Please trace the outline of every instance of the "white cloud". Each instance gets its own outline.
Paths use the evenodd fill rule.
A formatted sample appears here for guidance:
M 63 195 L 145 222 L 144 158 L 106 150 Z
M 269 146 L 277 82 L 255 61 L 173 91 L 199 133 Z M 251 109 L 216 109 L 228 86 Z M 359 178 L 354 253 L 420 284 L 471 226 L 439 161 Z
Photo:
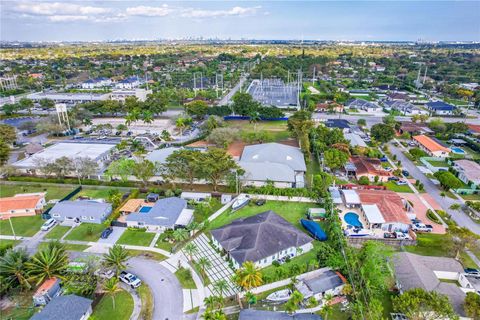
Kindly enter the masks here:
M 161 7 L 141 6 L 134 7 L 130 7 L 126 9 L 126 14 L 132 16 L 158 17 L 166 16 L 170 14 L 173 10 L 166 5 L 162 5 Z
M 241 7 L 237 6 L 227 10 L 206 10 L 189 8 L 184 10 L 181 14 L 182 17 L 191 18 L 209 18 L 222 17 L 243 16 L 255 14 L 261 7 L 260 6 L 250 7 Z
M 14 11 L 34 15 L 57 16 L 62 15 L 66 16 L 73 15 L 93 15 L 104 14 L 110 12 L 109 8 L 96 7 L 90 6 L 84 6 L 76 4 L 68 3 L 53 2 L 43 3 L 22 2 L 14 7 Z
M 48 19 L 53 22 L 65 22 L 76 21 L 89 20 L 90 18 L 89 16 L 81 15 L 51 15 L 53 16 L 48 16 Z

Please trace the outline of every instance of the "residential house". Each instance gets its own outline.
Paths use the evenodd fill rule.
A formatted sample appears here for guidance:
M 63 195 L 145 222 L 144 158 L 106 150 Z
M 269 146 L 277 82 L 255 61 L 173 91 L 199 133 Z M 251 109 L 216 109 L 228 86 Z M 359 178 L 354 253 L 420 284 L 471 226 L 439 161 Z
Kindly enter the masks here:
M 112 83 L 111 79 L 103 77 L 98 77 L 100 78 L 90 79 L 89 79 L 82 83 L 81 86 L 84 89 L 95 89 L 110 86 Z
M 271 265 L 272 262 L 285 257 L 292 257 L 307 252 L 313 248 L 313 239 L 280 216 L 270 210 L 265 212 L 252 216 L 235 220 L 228 224 L 217 229 L 211 230 L 213 244 L 217 248 L 226 252 L 236 268 L 239 268 L 244 262 L 249 261 L 254 262 L 258 267 L 262 268 Z
M 365 176 L 371 181 L 375 181 L 376 177 L 378 177 L 378 181 L 386 182 L 392 174 L 384 169 L 383 168 L 379 159 L 370 158 L 363 156 L 352 156 L 349 161 L 345 166 L 347 176 L 352 176 L 358 180 L 363 176 Z
M 346 278 L 338 272 L 333 271 L 329 268 L 324 268 L 323 272 L 312 276 L 308 276 L 298 281 L 295 285 L 295 287 L 304 297 L 306 299 L 313 297 L 318 301 L 322 299 L 327 295 L 335 296 L 340 295 L 346 283 Z
M 385 101 L 384 103 L 385 109 L 390 110 L 395 110 L 400 112 L 401 114 L 406 115 L 414 115 L 427 114 L 430 112 L 421 109 L 408 102 L 400 100 L 392 100 L 390 101 Z
M 450 104 L 440 101 L 431 101 L 426 104 L 425 107 L 429 110 L 432 115 L 453 115 L 456 109 L 456 107 Z
M 415 140 L 419 147 L 421 149 L 431 156 L 434 157 L 439 157 L 444 158 L 448 157 L 449 154 L 451 150 L 429 137 L 424 135 L 416 135 L 418 136 L 413 136 L 412 139 Z
M 330 112 L 339 113 L 343 113 L 344 109 L 344 106 L 340 104 L 333 102 L 329 103 L 320 103 L 316 104 L 315 111 L 318 112 L 325 113 Z
M 343 131 L 344 134 L 350 132 L 351 126 L 351 125 L 347 120 L 343 119 L 326 119 L 328 120 L 324 123 L 326 127 L 331 128 L 337 128 Z
M 465 160 L 457 160 L 453 162 L 453 168 L 458 174 L 458 178 L 466 184 L 470 186 L 471 189 L 480 189 L 480 165 L 473 161 L 469 160 Z
M 395 255 L 393 260 L 397 287 L 401 293 L 411 289 L 418 288 L 428 291 L 435 291 L 448 297 L 455 311 L 462 317 L 466 317 L 463 305 L 467 292 L 474 292 L 475 290 L 472 285 L 464 274 L 463 266 L 456 260 L 452 258 L 444 257 L 422 256 L 406 252 L 402 252 Z
M 61 292 L 60 283 L 60 279 L 54 277 L 44 281 L 40 287 L 36 291 L 33 296 L 33 301 L 36 306 L 48 304 L 52 299 L 58 296 Z
M 92 313 L 92 300 L 82 297 L 75 295 L 66 295 L 53 298 L 41 311 L 33 315 L 29 320 L 59 320 L 57 319 L 66 320 L 87 320 Z
M 238 162 L 239 166 L 245 170 L 245 174 L 240 179 L 244 185 L 263 186 L 272 181 L 274 185 L 279 188 L 300 188 L 304 187 L 304 179 L 306 171 L 306 166 L 303 153 L 299 148 L 277 143 L 267 143 L 245 146 Z
M 356 147 L 356 146 L 364 148 L 368 147 L 367 146 L 366 142 L 364 141 L 360 135 L 352 133 L 348 133 L 344 134 L 345 139 L 349 141 L 351 146 Z
M 129 214 L 125 220 L 128 227 L 141 228 L 145 228 L 149 231 L 161 232 L 170 229 L 187 226 L 193 219 L 193 210 L 187 208 L 187 200 L 175 197 L 170 197 L 168 198 L 160 199 L 155 202 L 153 206 L 142 205 L 138 210 Z
M 469 129 L 470 134 L 474 135 L 475 136 L 480 136 L 480 125 L 468 124 L 467 125 Z
M 407 122 L 400 122 L 401 125 L 399 130 L 399 134 L 408 133 L 411 135 L 426 134 L 430 134 L 434 132 L 429 128 L 427 124 L 423 123 Z
M 360 189 L 358 190 L 354 190 L 357 194 L 361 203 L 360 207 L 360 211 L 367 224 L 363 228 L 370 229 L 380 229 L 384 231 L 392 232 L 396 231 L 409 232 L 411 222 L 410 217 L 414 217 L 413 213 L 413 209 L 409 203 L 395 192 L 388 190 L 378 190 Z
M 77 200 L 75 201 L 63 201 L 56 203 L 50 212 L 51 217 L 60 222 L 66 221 L 75 222 L 94 223 L 99 224 L 104 222 L 112 212 L 112 208 L 111 204 L 89 200 Z
M 239 320 L 322 320 L 322 317 L 319 315 L 311 313 L 295 313 L 291 315 L 287 313 L 278 311 L 279 312 L 273 311 L 262 310 L 250 309 L 242 309 L 239 314 Z
M 409 98 L 408 94 L 401 92 L 392 92 L 388 94 L 387 93 L 387 98 L 392 101 L 408 101 L 409 99 Z
M 26 216 L 31 216 L 42 213 L 43 209 L 46 204 L 45 197 L 45 193 L 33 193 L 29 194 L 18 194 L 12 197 L 0 198 L 0 219 L 6 219 L 11 217 Z
M 347 107 L 351 109 L 363 110 L 364 111 L 368 113 L 377 112 L 382 109 L 381 108 L 378 104 L 365 100 L 361 99 L 354 99 L 347 102 Z
M 119 89 L 134 89 L 138 87 L 142 83 L 138 77 L 133 76 L 131 77 L 126 78 L 122 80 L 121 80 L 115 84 L 115 87 Z

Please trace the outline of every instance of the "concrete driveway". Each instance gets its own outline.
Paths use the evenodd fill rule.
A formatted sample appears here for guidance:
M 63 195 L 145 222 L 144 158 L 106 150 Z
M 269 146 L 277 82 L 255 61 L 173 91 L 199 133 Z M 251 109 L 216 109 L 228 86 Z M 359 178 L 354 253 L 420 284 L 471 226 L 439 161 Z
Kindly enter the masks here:
M 98 243 L 111 244 L 115 244 L 127 228 L 119 227 L 112 227 L 113 229 L 113 231 L 106 240 L 101 238 L 97 241 Z
M 149 286 L 153 295 L 154 303 L 153 319 L 158 320 L 180 320 L 183 316 L 183 293 L 181 285 L 175 275 L 155 261 L 139 258 L 131 258 L 127 264 L 127 270 L 135 274 L 136 275 Z

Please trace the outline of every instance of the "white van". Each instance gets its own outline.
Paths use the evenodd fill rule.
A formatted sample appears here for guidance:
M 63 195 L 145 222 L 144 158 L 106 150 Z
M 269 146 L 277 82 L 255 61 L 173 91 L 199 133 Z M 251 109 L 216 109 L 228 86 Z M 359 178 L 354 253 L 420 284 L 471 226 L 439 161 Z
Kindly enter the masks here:
M 41 230 L 43 231 L 47 231 L 53 227 L 56 223 L 56 220 L 52 218 L 48 220 L 42 225 Z

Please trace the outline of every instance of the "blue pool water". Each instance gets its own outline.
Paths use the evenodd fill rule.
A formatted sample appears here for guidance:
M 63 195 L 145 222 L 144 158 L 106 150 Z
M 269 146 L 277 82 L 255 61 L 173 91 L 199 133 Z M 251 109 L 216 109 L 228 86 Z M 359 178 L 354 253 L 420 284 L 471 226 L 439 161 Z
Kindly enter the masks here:
M 457 154 L 465 154 L 465 151 L 462 149 L 458 147 L 451 147 L 452 152 L 456 153 Z
M 142 213 L 148 213 L 151 209 L 151 207 L 145 206 L 144 206 L 140 208 L 139 212 Z
M 346 223 L 355 227 L 363 227 L 362 223 L 359 221 L 359 217 L 356 213 L 352 212 L 349 212 L 345 214 L 344 219 Z

